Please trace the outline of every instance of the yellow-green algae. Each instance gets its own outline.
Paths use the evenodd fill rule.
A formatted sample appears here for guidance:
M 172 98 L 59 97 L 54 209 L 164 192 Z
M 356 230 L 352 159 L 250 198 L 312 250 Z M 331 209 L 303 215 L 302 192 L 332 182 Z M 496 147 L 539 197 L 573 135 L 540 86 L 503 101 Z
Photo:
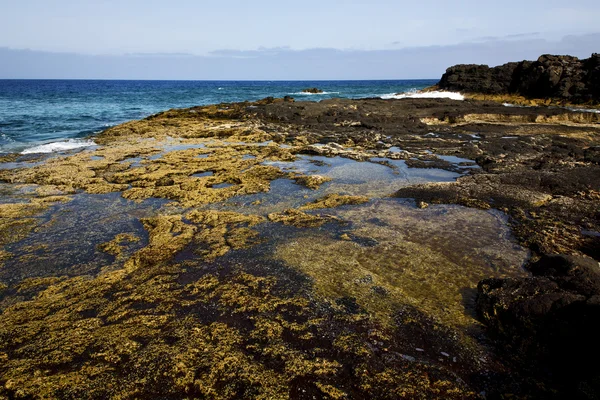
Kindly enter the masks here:
M 198 158 L 207 150 L 195 148 L 171 151 L 154 160 L 146 160 L 138 166 L 133 166 L 131 161 L 125 161 L 132 157 L 148 157 L 158 154 L 161 147 L 168 143 L 149 140 L 138 144 L 130 144 L 108 145 L 93 152 L 99 159 L 92 159 L 89 153 L 81 153 L 67 157 L 59 157 L 52 159 L 41 165 L 23 169 L 0 171 L 0 178 L 9 182 L 33 183 L 54 185 L 65 191 L 80 189 L 93 194 L 113 192 L 123 192 L 123 197 L 134 200 L 142 200 L 154 197 L 176 200 L 186 206 L 190 206 L 221 201 L 236 195 L 262 192 L 269 190 L 269 181 L 283 175 L 279 169 L 259 165 L 267 157 L 294 157 L 285 150 L 273 150 L 267 146 L 255 148 L 260 149 L 262 156 L 252 159 L 242 159 L 250 151 L 246 145 L 245 150 L 228 147 L 226 143 L 220 143 L 223 147 L 210 151 L 207 158 Z M 213 177 L 197 178 L 192 175 L 206 171 L 214 172 Z M 234 185 L 227 188 L 213 188 L 222 183 Z
M 192 222 L 199 225 L 200 229 L 193 239 L 198 243 L 208 248 L 200 251 L 200 255 L 206 260 L 213 260 L 218 257 L 223 255 L 232 249 L 240 249 L 245 248 L 257 241 L 258 233 L 248 228 L 264 221 L 263 217 L 252 215 L 247 215 L 231 212 L 203 211 L 194 210 L 185 216 Z
M 369 198 L 364 196 L 355 196 L 335 194 L 330 194 L 322 198 L 318 199 L 313 202 L 304 205 L 299 208 L 301 210 L 313 210 L 318 209 L 338 207 L 344 205 L 356 205 L 365 203 L 369 201 Z
M 323 224 L 332 220 L 332 218 L 325 216 L 308 214 L 295 209 L 288 209 L 280 213 L 272 213 L 267 216 L 270 221 L 298 227 L 317 227 L 323 225 Z
M 122 233 L 117 235 L 114 239 L 108 242 L 102 244 L 98 246 L 98 249 L 102 251 L 112 255 L 116 257 L 120 257 L 122 255 L 124 246 L 128 243 L 132 243 L 139 242 L 140 238 L 130 233 Z
M 149 245 L 135 253 L 125 264 L 125 270 L 132 271 L 144 265 L 167 261 L 189 244 L 197 230 L 195 226 L 187 224 L 183 221 L 181 215 L 161 215 L 156 217 L 143 219 L 142 221 L 149 235 Z
M 124 263 L 124 268 L 91 276 L 26 279 L 16 289 L 32 293 L 33 298 L 4 307 L 0 316 L 0 395 L 15 398 L 135 398 L 153 396 L 196 398 L 255 398 L 259 399 L 288 398 L 297 390 L 311 389 L 320 398 L 374 397 L 387 398 L 464 398 L 475 396 L 450 374 L 434 366 L 397 359 L 383 361 L 369 341 L 375 340 L 385 346 L 386 337 L 373 328 L 346 331 L 345 338 L 329 333 L 335 324 L 346 330 L 355 324 L 369 324 L 365 317 L 338 315 L 337 319 L 315 313 L 308 299 L 297 295 L 288 296 L 277 290 L 275 278 L 257 276 L 241 271 L 222 277 L 208 272 L 187 284 L 179 278 L 189 268 L 202 268 L 201 263 L 196 266 L 171 264 L 170 259 L 192 240 L 197 228 L 184 222 L 180 216 L 161 216 L 144 220 L 150 242 Z M 260 222 L 255 218 L 233 214 L 193 212 L 186 217 L 206 227 Z
M 302 175 L 294 178 L 296 183 L 305 186 L 310 189 L 316 190 L 323 184 L 332 180 L 332 178 L 319 175 Z
M 480 211 L 452 207 L 444 212 L 442 218 L 436 216 L 436 210 L 421 210 L 398 206 L 394 201 L 381 201 L 371 206 L 336 211 L 335 215 L 358 226 L 351 232 L 359 240 L 349 241 L 350 236 L 337 238 L 320 232 L 312 231 L 292 241 L 279 244 L 275 256 L 312 277 L 316 291 L 329 298 L 352 297 L 371 314 L 385 323 L 390 323 L 399 305 L 409 304 L 447 326 L 467 326 L 476 322 L 465 310 L 463 295 L 465 291 L 474 290 L 479 280 L 491 276 L 518 276 L 524 273 L 517 266 L 524 262 L 527 253 L 508 239 L 508 231 L 503 222 L 493 215 Z M 369 238 L 368 245 L 360 245 L 360 238 Z
M 265 161 L 293 161 L 295 150 L 264 141 L 281 141 L 280 133 L 267 131 L 251 120 L 226 120 L 239 113 L 239 106 L 210 106 L 166 113 L 111 128 L 98 137 L 99 148 L 68 156 L 59 156 L 32 167 L 0 171 L 0 179 L 12 183 L 32 183 L 46 185 L 39 196 L 83 190 L 91 194 L 121 192 L 124 198 L 138 201 L 158 197 L 176 202 L 169 213 L 141 220 L 148 233 L 148 244 L 125 260 L 124 246 L 136 238 L 121 233 L 99 248 L 117 257 L 114 263 L 95 276 L 29 278 L 12 286 L 0 305 L 0 396 L 19 398 L 129 398 L 152 397 L 203 398 L 290 398 L 300 389 L 318 398 L 476 398 L 464 382 L 441 364 L 401 357 L 391 321 L 400 307 L 410 306 L 446 326 L 466 326 L 473 323 L 460 306 L 460 290 L 470 287 L 484 269 L 464 272 L 475 264 L 466 258 L 460 261 L 425 246 L 423 241 L 440 239 L 396 236 L 397 229 L 379 229 L 368 223 L 368 207 L 337 216 L 360 226 L 336 239 L 323 234 L 310 233 L 277 246 L 275 257 L 312 278 L 315 293 L 285 292 L 278 288 L 278 279 L 248 272 L 243 264 L 225 274 L 208 266 L 231 250 L 243 249 L 261 241 L 253 227 L 268 220 L 262 216 L 189 208 L 221 202 L 235 196 L 269 191 L 270 181 L 285 176 L 314 190 L 328 178 L 287 174 L 277 168 L 261 164 Z M 268 215 L 269 221 L 302 227 L 316 227 L 337 217 L 307 214 L 303 211 L 366 203 L 370 198 L 332 193 L 310 204 Z M 27 206 L 4 207 L 26 223 L 59 198 L 30 201 Z M 350 312 L 335 300 L 352 298 L 371 315 Z M 189 250 L 201 257 L 174 264 L 173 257 Z M 409 327 L 420 319 L 412 313 L 401 321 Z M 358 244 L 361 238 L 377 243 L 369 248 Z M 298 135 L 295 145 L 304 146 L 310 141 Z M 32 228 L 28 226 L 19 237 L 25 237 Z M 193 176 L 212 171 L 212 176 Z M 400 218 L 400 226 L 411 219 Z M 4 242 L 15 242 L 13 235 Z
M 186 207 L 222 201 L 237 195 L 269 191 L 269 181 L 285 175 L 277 168 L 260 165 L 265 161 L 288 161 L 296 159 L 288 148 L 283 148 L 275 143 L 264 143 L 278 136 L 260 130 L 254 121 L 224 121 L 211 119 L 211 112 L 221 113 L 208 107 L 204 112 L 208 117 L 199 112 L 194 114 L 185 111 L 168 113 L 141 121 L 135 121 L 112 128 L 99 135 L 95 141 L 103 145 L 92 151 L 86 151 L 71 155 L 54 157 L 39 165 L 23 168 L 0 170 L 0 180 L 12 183 L 33 183 L 43 185 L 53 185 L 64 192 L 71 193 L 76 190 L 83 190 L 92 194 L 122 192 L 123 197 L 132 200 L 142 200 L 150 198 L 162 198 L 176 201 Z M 193 175 L 211 171 L 213 176 L 197 177 Z M 293 175 L 295 179 L 303 180 L 303 176 Z M 232 186 L 220 188 L 219 184 L 228 184 Z M 307 177 L 309 183 L 315 181 Z

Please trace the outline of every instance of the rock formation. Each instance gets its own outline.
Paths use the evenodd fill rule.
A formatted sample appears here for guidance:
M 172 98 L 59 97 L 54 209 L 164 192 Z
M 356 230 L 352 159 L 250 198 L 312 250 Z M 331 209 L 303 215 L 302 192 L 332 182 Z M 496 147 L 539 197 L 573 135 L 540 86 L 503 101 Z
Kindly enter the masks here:
M 547 255 L 529 266 L 532 277 L 520 279 L 487 279 L 480 282 L 478 286 L 477 311 L 481 320 L 487 324 L 490 332 L 513 348 L 513 353 L 528 363 L 534 360 L 546 371 L 557 376 L 565 385 L 590 386 L 598 389 L 598 376 L 600 369 L 596 361 L 600 355 L 600 348 L 597 344 L 597 336 L 600 325 L 600 268 L 598 262 L 590 258 L 560 255 Z
M 302 90 L 302 93 L 319 94 L 324 93 L 323 90 L 316 88 L 307 88 Z
M 470 93 L 492 95 L 517 95 L 537 99 L 552 99 L 559 102 L 578 104 L 596 104 L 600 102 L 600 54 L 592 54 L 591 58 L 581 60 L 571 56 L 543 55 L 536 61 L 513 62 L 491 68 L 486 65 L 458 65 L 448 68 L 438 84 L 440 89 Z

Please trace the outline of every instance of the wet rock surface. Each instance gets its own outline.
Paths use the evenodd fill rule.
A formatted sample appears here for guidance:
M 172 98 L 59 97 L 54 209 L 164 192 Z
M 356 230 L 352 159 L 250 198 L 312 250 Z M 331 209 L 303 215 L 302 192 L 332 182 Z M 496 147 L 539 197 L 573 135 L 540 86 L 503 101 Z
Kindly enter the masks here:
M 446 90 L 487 95 L 517 95 L 535 99 L 552 99 L 556 101 L 577 104 L 598 104 L 600 100 L 600 54 L 594 54 L 588 59 L 580 59 L 570 56 L 542 55 L 535 61 L 513 62 L 491 68 L 485 65 L 458 65 L 448 68 L 438 84 L 439 88 Z
M 0 362 L 0 396 L 11 398 L 348 398 L 471 398 L 521 396 L 553 398 L 577 387 L 578 393 L 594 393 L 593 371 L 578 380 L 531 372 L 534 367 L 489 339 L 523 349 L 541 360 L 559 337 L 550 333 L 552 319 L 568 318 L 558 311 L 584 306 L 566 316 L 592 315 L 597 285 L 590 258 L 598 258 L 599 144 L 599 115 L 549 107 L 511 108 L 491 102 L 435 99 L 367 100 L 332 99 L 316 103 L 267 99 L 252 103 L 223 104 L 170 111 L 108 129 L 95 139 L 99 148 L 38 158 L 6 157 L 7 167 L 0 170 Z M 578 256 L 529 264 L 533 279 L 521 267 L 531 254 L 534 262 L 548 252 Z M 540 335 L 544 348 L 528 343 L 526 333 Z M 564 322 L 577 326 L 580 317 Z M 511 343 L 508 334 L 522 335 Z M 476 318 L 477 312 L 492 336 Z

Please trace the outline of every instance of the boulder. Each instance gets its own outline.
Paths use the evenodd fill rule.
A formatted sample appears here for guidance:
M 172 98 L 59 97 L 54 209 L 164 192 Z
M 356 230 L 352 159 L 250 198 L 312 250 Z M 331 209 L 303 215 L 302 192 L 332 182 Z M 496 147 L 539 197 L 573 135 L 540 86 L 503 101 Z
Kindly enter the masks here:
M 486 279 L 479 283 L 476 307 L 479 319 L 487 325 L 490 334 L 509 345 L 506 349 L 526 363 L 536 360 L 539 370 L 572 384 L 579 385 L 583 380 L 596 382 L 600 374 L 598 335 L 600 331 L 600 265 L 592 258 L 561 255 L 547 255 L 529 266 L 532 277 L 517 279 Z
M 545 255 L 538 261 L 530 265 L 529 269 L 534 276 L 546 277 L 555 282 L 563 289 L 589 298 L 600 294 L 600 267 L 598 262 L 590 258 L 565 255 Z

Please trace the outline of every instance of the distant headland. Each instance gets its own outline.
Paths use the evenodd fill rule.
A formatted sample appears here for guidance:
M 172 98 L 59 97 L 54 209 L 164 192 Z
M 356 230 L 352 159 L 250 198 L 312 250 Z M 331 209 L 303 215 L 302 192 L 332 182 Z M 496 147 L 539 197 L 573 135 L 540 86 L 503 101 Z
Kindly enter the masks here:
M 553 104 L 596 105 L 600 104 L 600 54 L 595 53 L 586 59 L 580 59 L 576 57 L 565 55 L 542 55 L 535 61 L 510 62 L 496 67 L 490 67 L 486 65 L 464 64 L 453 66 L 447 69 L 435 89 L 460 92 L 472 98 L 487 100 L 501 100 L 506 99 L 516 103 L 528 103 L 532 105 Z

